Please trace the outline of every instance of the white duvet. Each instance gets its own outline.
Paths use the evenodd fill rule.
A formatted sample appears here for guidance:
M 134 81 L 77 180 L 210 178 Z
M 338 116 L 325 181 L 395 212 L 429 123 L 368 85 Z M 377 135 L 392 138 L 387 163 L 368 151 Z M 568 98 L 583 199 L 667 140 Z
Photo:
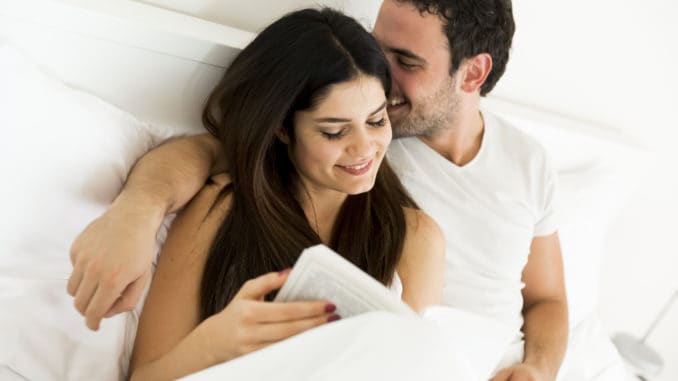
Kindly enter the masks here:
M 514 332 L 508 327 L 477 315 L 446 307 L 433 307 L 426 311 L 423 318 L 405 317 L 383 312 L 375 312 L 331 323 L 253 353 L 191 375 L 185 380 L 237 379 L 316 380 L 373 380 L 378 379 L 401 380 L 487 380 L 513 338 Z
M 383 312 L 370 313 L 325 325 L 264 349 L 194 374 L 184 379 L 190 381 L 213 380 L 373 380 L 377 379 L 400 380 L 488 380 L 497 369 L 498 364 L 505 361 L 516 350 L 522 354 L 522 343 L 515 340 L 515 332 L 507 326 L 475 314 L 448 307 L 433 307 L 424 312 L 423 319 L 403 317 Z M 596 316 L 592 315 L 570 330 L 569 346 L 557 380 L 562 381 L 621 381 L 635 379 L 625 369 Z

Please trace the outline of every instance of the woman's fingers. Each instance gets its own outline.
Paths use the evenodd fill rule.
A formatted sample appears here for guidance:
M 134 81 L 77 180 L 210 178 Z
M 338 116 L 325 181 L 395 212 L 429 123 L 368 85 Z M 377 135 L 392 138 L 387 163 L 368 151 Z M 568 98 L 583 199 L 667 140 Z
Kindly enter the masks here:
M 227 359 L 239 356 L 256 350 L 332 321 L 340 319 L 336 312 L 336 306 L 327 301 L 306 301 L 285 303 L 269 302 L 263 301 L 264 296 L 272 291 L 280 288 L 287 279 L 289 271 L 282 271 L 278 273 L 269 273 L 253 279 L 245 283 L 231 302 L 221 312 L 205 321 L 205 329 L 216 334 L 220 332 L 222 339 L 215 341 L 222 344 L 212 349 L 219 356 Z
M 333 314 L 324 314 L 308 318 L 276 323 L 259 324 L 256 329 L 255 336 L 264 342 L 277 342 L 319 326 L 340 319 L 339 315 Z
M 271 272 L 245 282 L 234 299 L 240 299 L 261 300 L 269 293 L 282 287 L 287 278 L 289 273 L 289 269 L 278 272 Z
M 325 301 L 278 303 L 265 302 L 261 303 L 256 303 L 251 306 L 251 315 L 257 317 L 254 328 L 253 336 L 255 345 L 266 341 L 270 343 L 280 341 L 310 329 L 332 321 L 339 320 L 340 316 L 335 313 L 337 307 L 332 304 Z
M 287 338 L 329 322 L 341 319 L 336 313 L 336 306 L 328 301 L 310 301 L 283 303 L 269 302 L 262 302 L 263 298 L 272 291 L 279 289 L 288 278 L 289 270 L 278 272 L 271 272 L 250 280 L 243 285 L 236 296 L 222 313 L 225 318 L 232 321 L 238 326 L 232 334 L 234 347 L 229 351 L 241 354 L 248 353 Z
M 301 302 L 296 302 L 278 303 L 274 302 L 268 303 L 257 303 L 252 306 L 254 316 L 257 316 L 257 322 L 262 323 L 276 323 L 322 316 L 335 312 L 336 308 L 335 304 L 325 301 L 303 301 Z

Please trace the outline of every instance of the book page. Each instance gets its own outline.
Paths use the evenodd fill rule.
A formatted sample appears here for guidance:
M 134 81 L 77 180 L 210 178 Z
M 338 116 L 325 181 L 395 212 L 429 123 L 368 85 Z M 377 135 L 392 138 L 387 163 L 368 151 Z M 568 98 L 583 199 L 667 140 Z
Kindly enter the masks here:
M 326 300 L 336 305 L 338 314 L 343 317 L 349 317 L 372 311 L 384 311 L 413 316 L 418 316 L 415 312 L 384 286 L 354 265 L 324 245 L 317 245 L 304 251 L 295 265 L 286 282 L 277 295 L 275 301 L 299 301 Z

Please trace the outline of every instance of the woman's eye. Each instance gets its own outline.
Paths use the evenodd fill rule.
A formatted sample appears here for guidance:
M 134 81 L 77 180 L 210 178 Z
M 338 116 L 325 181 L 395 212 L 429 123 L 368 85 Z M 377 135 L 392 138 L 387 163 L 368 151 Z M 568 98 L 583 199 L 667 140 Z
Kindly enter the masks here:
M 324 137 L 330 140 L 337 139 L 341 138 L 342 137 L 344 133 L 343 131 L 338 131 L 340 132 L 333 133 L 325 132 L 321 132 Z
M 385 125 L 386 123 L 386 118 L 382 117 L 382 118 L 376 121 L 368 121 L 367 124 L 374 127 L 380 127 Z

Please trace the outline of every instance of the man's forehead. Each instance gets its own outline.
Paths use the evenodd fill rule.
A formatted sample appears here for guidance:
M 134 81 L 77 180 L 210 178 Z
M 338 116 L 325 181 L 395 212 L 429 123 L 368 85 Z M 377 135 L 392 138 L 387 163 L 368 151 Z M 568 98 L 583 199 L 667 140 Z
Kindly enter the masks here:
M 402 3 L 394 0 L 387 0 L 382 3 L 374 28 L 373 34 L 385 50 L 397 53 L 408 52 L 423 58 L 433 52 L 439 53 L 440 49 L 449 50 L 447 39 L 445 35 L 442 20 L 436 15 L 420 11 L 412 4 L 406 2 Z

